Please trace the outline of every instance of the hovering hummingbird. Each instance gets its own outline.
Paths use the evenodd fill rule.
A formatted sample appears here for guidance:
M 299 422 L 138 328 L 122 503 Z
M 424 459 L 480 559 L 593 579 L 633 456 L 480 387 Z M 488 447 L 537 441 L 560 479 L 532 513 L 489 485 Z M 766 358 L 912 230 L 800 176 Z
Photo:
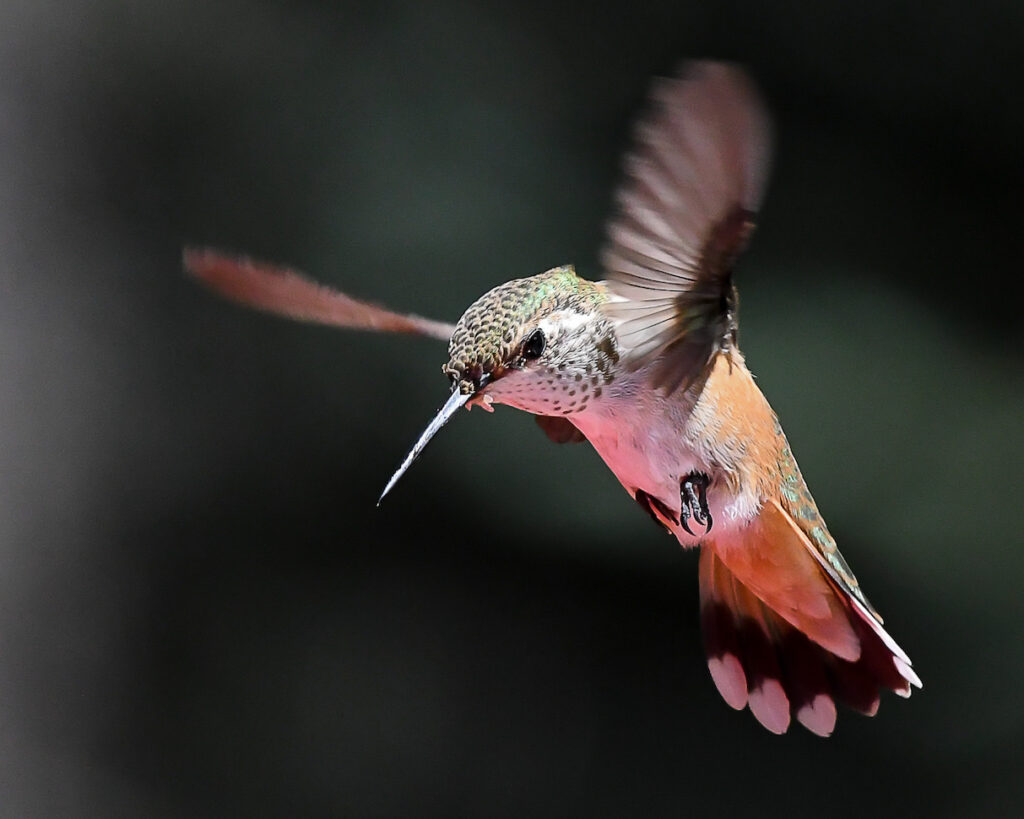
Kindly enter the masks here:
M 506 404 L 532 414 L 550 438 L 559 443 L 589 441 L 633 499 L 684 547 L 700 547 L 699 575 L 703 634 L 711 676 L 724 700 L 736 710 L 747 706 L 766 729 L 783 734 L 794 718 L 813 733 L 827 737 L 835 727 L 837 699 L 870 716 L 877 711 L 881 688 L 906 696 L 921 683 L 907 655 L 888 634 L 832 538 L 808 490 L 778 420 L 752 376 L 737 345 L 737 294 L 733 282 L 734 263 L 750 237 L 766 180 L 770 148 L 769 120 L 752 84 L 742 70 L 726 63 L 687 63 L 676 77 L 655 83 L 647 116 L 639 123 L 602 259 L 607 279 L 592 283 L 566 265 L 499 285 L 472 304 L 456 325 L 395 313 L 311 282 L 300 274 L 208 251 L 185 251 L 185 267 L 207 286 L 242 303 L 299 319 L 345 327 L 420 334 L 448 341 L 449 359 L 442 369 L 452 385 L 450 396 L 385 487 L 385 496 L 439 429 L 462 407 Z

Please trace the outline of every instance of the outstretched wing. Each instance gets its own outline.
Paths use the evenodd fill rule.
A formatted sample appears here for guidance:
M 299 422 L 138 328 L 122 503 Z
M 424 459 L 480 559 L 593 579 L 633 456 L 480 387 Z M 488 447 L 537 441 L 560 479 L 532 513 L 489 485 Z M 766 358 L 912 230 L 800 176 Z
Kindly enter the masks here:
M 300 320 L 347 328 L 423 335 L 448 341 L 455 326 L 409 314 L 400 314 L 354 298 L 308 279 L 294 270 L 272 266 L 245 258 L 229 256 L 209 249 L 196 250 L 186 249 L 183 259 L 186 271 L 210 288 L 226 297 L 251 307 Z
M 736 299 L 732 279 L 733 266 L 751 234 L 764 187 L 770 151 L 770 124 L 750 78 L 738 67 L 724 63 L 700 62 L 686 64 L 676 78 L 660 80 L 653 88 L 650 113 L 638 125 L 635 150 L 626 158 L 626 179 L 616 197 L 617 210 L 608 230 L 609 243 L 602 258 L 614 299 L 604 308 L 614 320 L 627 365 L 634 369 L 658 360 L 653 372 L 655 384 L 671 391 L 704 378 L 714 354 L 735 344 Z

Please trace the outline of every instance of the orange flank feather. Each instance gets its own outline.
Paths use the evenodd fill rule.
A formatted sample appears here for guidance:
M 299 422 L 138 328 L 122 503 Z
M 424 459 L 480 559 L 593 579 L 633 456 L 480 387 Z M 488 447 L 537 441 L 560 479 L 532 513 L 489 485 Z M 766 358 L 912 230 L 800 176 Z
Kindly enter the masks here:
M 847 607 L 839 597 L 807 547 L 806 540 L 774 500 L 768 500 L 763 506 L 757 518 L 733 536 L 713 540 L 710 545 L 729 572 L 781 617 L 816 642 L 843 659 L 854 661 L 860 656 L 860 645 L 847 616 Z
M 726 498 L 746 498 L 751 517 L 735 526 L 717 528 L 703 539 L 700 575 L 703 630 L 711 675 L 723 698 L 736 709 L 749 705 L 757 720 L 778 734 L 788 729 L 791 716 L 815 733 L 826 736 L 834 729 L 837 701 L 869 715 L 877 711 L 881 687 L 905 696 L 920 683 L 907 656 L 882 627 L 882 619 L 870 605 L 817 510 L 773 410 L 757 386 L 738 351 L 716 356 L 709 377 L 691 414 L 689 430 L 713 463 L 725 466 L 718 475 Z

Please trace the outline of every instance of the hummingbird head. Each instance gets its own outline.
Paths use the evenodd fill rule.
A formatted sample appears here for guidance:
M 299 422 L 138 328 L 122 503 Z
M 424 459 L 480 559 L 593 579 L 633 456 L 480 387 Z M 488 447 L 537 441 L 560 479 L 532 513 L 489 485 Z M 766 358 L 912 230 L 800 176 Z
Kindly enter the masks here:
M 603 286 L 578 277 L 572 266 L 561 266 L 531 277 L 509 281 L 484 294 L 466 310 L 454 329 L 449 344 L 449 360 L 442 369 L 452 382 L 452 393 L 386 487 L 382 499 L 439 430 L 463 405 L 502 403 L 539 415 L 571 415 L 585 410 L 589 401 L 600 397 L 603 387 L 612 381 L 619 356 L 613 326 L 600 307 L 609 298 Z
M 612 377 L 612 368 L 619 358 L 612 326 L 599 307 L 608 298 L 601 286 L 578 277 L 571 266 L 562 266 L 532 277 L 510 281 L 489 291 L 468 308 L 456 326 L 449 343 L 449 361 L 441 369 L 451 379 L 454 390 L 482 404 L 504 403 L 537 415 L 569 415 L 581 411 Z

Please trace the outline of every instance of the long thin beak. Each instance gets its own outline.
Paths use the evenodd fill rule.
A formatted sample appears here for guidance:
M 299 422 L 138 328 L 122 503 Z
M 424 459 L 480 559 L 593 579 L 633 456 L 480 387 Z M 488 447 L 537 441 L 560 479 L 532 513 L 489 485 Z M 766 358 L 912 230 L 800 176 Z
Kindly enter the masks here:
M 379 506 L 381 502 L 401 477 L 426 447 L 435 434 L 447 423 L 450 418 L 472 398 L 475 393 L 462 394 L 457 384 L 455 389 L 444 405 L 438 412 L 387 484 L 376 504 Z

